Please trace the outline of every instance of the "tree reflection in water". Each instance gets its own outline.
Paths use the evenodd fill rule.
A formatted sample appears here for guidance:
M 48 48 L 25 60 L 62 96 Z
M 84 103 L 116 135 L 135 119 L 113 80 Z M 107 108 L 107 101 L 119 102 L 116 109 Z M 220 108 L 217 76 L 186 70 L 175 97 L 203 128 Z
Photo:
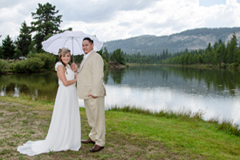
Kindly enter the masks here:
M 23 94 L 29 96 L 33 96 L 36 98 L 40 98 L 50 100 L 54 100 L 56 95 L 58 85 L 57 81 L 57 77 L 56 73 L 50 72 L 48 73 L 44 73 L 24 74 L 20 74 L 4 75 L 0 75 L 0 79 L 1 95 L 10 95 L 17 96 L 17 97 L 21 94 Z
M 184 91 L 185 92 L 190 92 L 194 94 L 214 94 L 235 96 L 239 93 L 240 81 L 240 75 L 238 70 L 218 70 L 200 69 L 186 68 L 176 67 L 154 66 L 149 66 L 145 67 L 130 67 L 125 69 L 117 70 L 104 70 L 104 82 L 107 86 L 108 84 L 115 85 L 113 84 L 122 85 L 127 85 L 131 87 L 146 88 L 152 88 L 167 87 L 171 89 Z M 18 96 L 18 94 L 24 94 L 29 96 L 33 96 L 37 98 L 41 98 L 49 100 L 54 100 L 55 98 L 58 86 L 58 80 L 56 72 L 51 72 L 47 73 L 21 74 L 4 75 L 0 75 L 1 96 L 8 95 L 13 95 Z
M 207 92 L 215 93 L 224 92 L 224 95 L 227 91 L 231 96 L 235 96 L 239 89 L 240 83 L 240 75 L 238 70 L 234 70 L 202 69 L 186 68 L 176 67 L 154 66 L 147 66 L 143 67 L 130 67 L 126 69 L 122 70 L 118 70 L 108 71 L 105 75 L 105 79 L 108 79 L 108 81 L 104 81 L 107 85 L 109 79 L 109 74 L 115 84 L 126 84 L 130 86 L 141 87 L 148 87 L 152 88 L 161 87 L 167 87 L 177 89 L 185 90 L 189 90 L 193 89 L 197 92 L 207 88 Z
M 119 70 L 111 70 L 109 71 L 110 75 L 114 82 L 114 83 L 119 84 L 123 83 L 122 82 L 125 71 L 125 69 L 121 69 Z

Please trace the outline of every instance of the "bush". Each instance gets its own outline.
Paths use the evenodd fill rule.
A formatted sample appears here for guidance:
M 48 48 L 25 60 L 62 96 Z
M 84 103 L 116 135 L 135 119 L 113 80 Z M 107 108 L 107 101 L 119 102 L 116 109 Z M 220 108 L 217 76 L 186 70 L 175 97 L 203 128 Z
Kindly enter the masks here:
M 225 64 L 225 63 L 221 65 L 221 69 L 222 68 L 226 69 L 228 66 L 228 64 Z
M 75 63 L 79 63 L 80 64 L 83 58 L 83 54 L 81 55 L 74 55 L 74 61 Z
M 27 61 L 26 65 L 27 71 L 32 72 L 38 72 L 43 68 L 45 63 L 39 58 L 31 58 L 25 61 L 26 63 Z
M 5 71 L 9 66 L 8 62 L 4 60 L 0 60 L 0 71 L 1 73 Z
M 14 71 L 15 63 L 10 63 L 9 65 L 9 69 Z
M 12 71 L 19 72 L 38 72 L 43 68 L 44 64 L 44 63 L 40 58 L 36 58 L 37 57 L 33 58 L 30 58 L 26 60 L 22 61 L 19 61 L 12 65 L 11 65 L 10 69 L 11 68 L 14 70 Z
M 57 60 L 57 57 L 55 55 L 47 53 L 34 53 L 30 52 L 28 55 L 28 56 L 27 60 L 17 61 L 15 63 L 11 63 L 9 66 L 9 68 L 13 70 L 15 72 L 22 72 L 20 73 L 27 72 L 38 72 L 42 70 L 43 69 L 49 69 L 53 68 Z
M 26 67 L 26 63 L 27 59 L 26 61 L 19 61 L 14 64 L 12 63 L 11 67 L 9 67 L 13 69 L 13 71 L 18 72 L 26 72 L 27 71 Z
M 240 65 L 237 63 L 232 63 L 228 66 L 231 68 L 236 68 Z
M 31 58 L 34 57 L 35 54 L 34 54 L 31 50 L 27 56 L 27 58 Z
M 44 66 L 42 67 L 45 69 L 49 69 L 53 68 L 57 60 L 57 57 L 55 55 L 47 53 L 40 53 L 38 54 L 34 54 L 33 58 L 34 57 L 39 58 L 44 62 Z

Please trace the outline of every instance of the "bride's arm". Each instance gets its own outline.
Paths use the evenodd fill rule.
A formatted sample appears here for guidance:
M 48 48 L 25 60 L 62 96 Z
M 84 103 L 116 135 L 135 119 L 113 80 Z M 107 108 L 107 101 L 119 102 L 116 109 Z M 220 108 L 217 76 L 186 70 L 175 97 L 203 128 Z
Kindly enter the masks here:
M 57 69 L 57 73 L 58 77 L 62 82 L 64 86 L 68 86 L 74 84 L 76 81 L 77 83 L 77 77 L 75 74 L 75 79 L 69 81 L 66 79 L 65 72 L 65 68 L 62 66 L 58 66 Z

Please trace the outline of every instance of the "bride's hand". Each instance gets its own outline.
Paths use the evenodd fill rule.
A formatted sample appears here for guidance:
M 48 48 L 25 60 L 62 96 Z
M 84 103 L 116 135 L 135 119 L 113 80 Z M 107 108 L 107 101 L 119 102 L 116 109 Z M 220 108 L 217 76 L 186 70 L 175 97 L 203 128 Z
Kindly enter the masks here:
M 75 62 L 74 61 L 71 65 L 71 69 L 75 72 L 77 72 L 78 67 L 77 66 Z

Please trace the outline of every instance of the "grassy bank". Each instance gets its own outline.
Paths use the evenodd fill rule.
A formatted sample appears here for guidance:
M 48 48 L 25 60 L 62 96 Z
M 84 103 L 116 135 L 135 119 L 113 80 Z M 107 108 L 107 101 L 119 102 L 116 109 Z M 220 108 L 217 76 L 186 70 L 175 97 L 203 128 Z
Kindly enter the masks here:
M 74 152 L 70 151 L 44 154 L 32 157 L 19 154 L 16 150 L 17 146 L 22 144 L 29 140 L 35 140 L 44 139 L 47 133 L 51 118 L 53 106 L 53 102 L 49 101 L 32 100 L 29 98 L 0 97 L 0 159 L 240 159 L 240 138 L 233 134 L 219 129 L 219 125 L 215 122 L 206 122 L 201 119 L 201 114 L 196 114 L 191 119 L 190 114 L 178 114 L 162 112 L 153 114 L 148 111 L 144 111 L 127 107 L 123 109 L 115 108 L 106 112 L 106 127 L 107 131 L 106 140 L 106 145 L 103 151 L 96 153 L 90 153 L 89 150 L 92 146 L 91 144 L 87 145 L 82 144 L 81 150 Z M 86 139 L 90 129 L 88 125 L 85 110 L 80 108 L 82 131 L 82 139 Z

